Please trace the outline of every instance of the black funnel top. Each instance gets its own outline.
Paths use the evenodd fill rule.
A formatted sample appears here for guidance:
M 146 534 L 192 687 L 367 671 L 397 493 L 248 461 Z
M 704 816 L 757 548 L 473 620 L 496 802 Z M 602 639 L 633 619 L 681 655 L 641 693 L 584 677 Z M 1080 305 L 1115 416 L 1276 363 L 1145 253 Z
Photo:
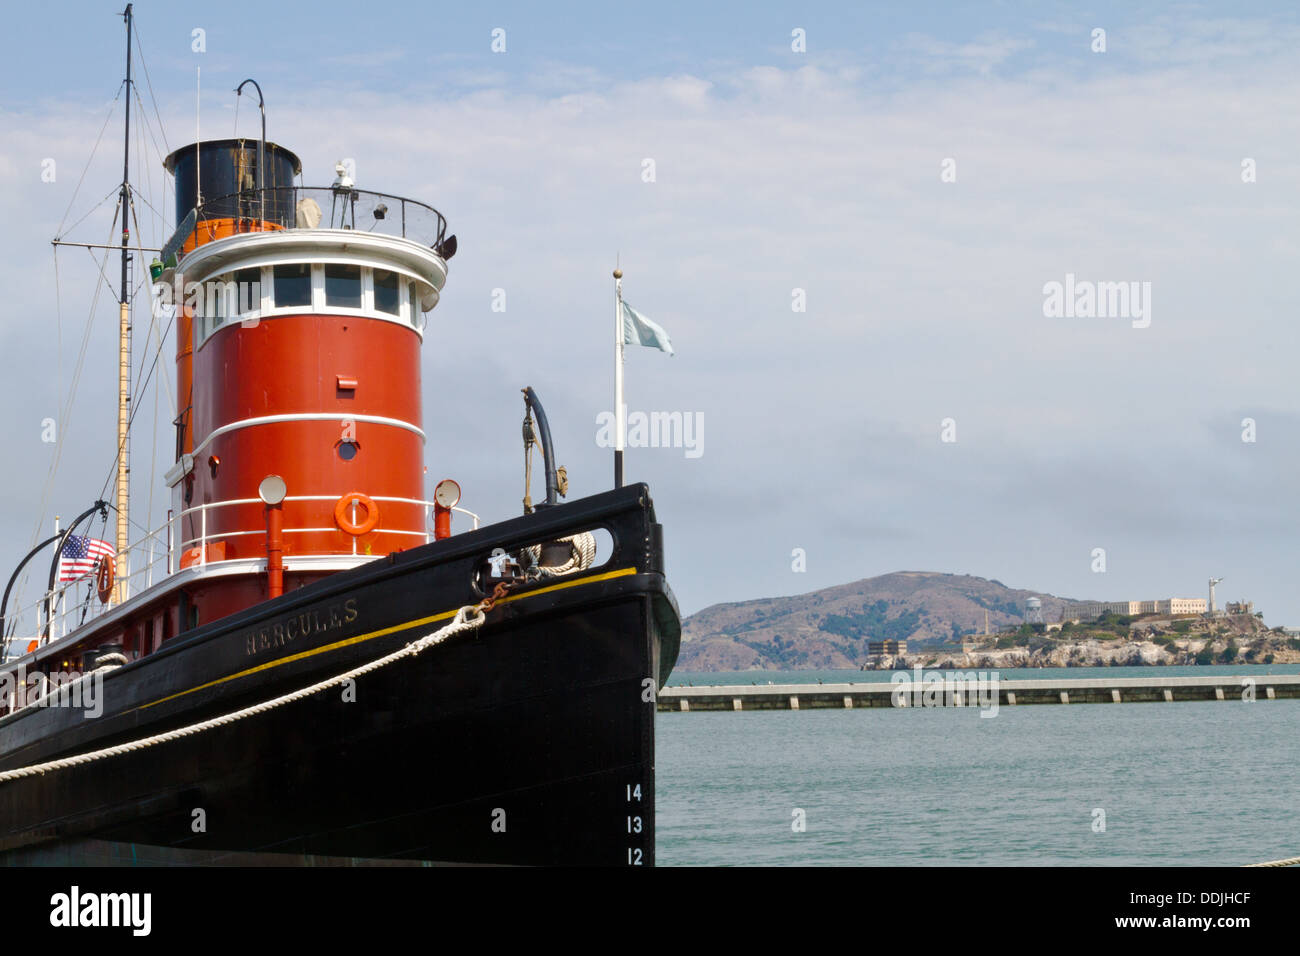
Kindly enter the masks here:
M 205 141 L 180 148 L 165 158 L 164 168 L 174 176 L 176 203 L 176 222 L 180 224 L 196 205 L 196 160 L 205 212 L 209 215 L 222 215 L 221 210 L 211 205 L 217 200 L 245 190 L 254 190 L 257 185 L 257 164 L 259 139 L 222 139 Z M 297 156 L 283 147 L 268 141 L 265 145 L 266 165 L 263 184 L 266 189 L 281 189 L 293 186 L 293 177 L 301 171 L 301 162 Z M 239 204 L 231 200 L 229 216 L 237 217 Z M 268 207 L 276 194 L 267 194 Z

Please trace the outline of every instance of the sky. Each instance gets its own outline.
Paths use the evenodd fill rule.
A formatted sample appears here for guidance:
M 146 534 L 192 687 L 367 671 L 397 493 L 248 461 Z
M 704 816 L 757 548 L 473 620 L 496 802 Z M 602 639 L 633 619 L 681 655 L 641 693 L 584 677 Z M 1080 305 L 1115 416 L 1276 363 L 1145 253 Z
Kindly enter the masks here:
M 598 416 L 613 404 L 613 265 L 622 265 L 626 300 L 669 331 L 676 353 L 629 349 L 625 399 L 631 412 L 677 412 L 696 426 L 694 447 L 629 447 L 628 480 L 648 481 L 665 534 L 668 577 L 686 614 L 719 602 L 800 593 L 900 569 L 967 573 L 1080 600 L 1205 596 L 1207 577 L 1223 577 L 1218 600 L 1252 599 L 1269 624 L 1300 624 L 1293 551 L 1300 441 L 1295 378 L 1300 237 L 1300 15 L 1283 4 L 521 4 L 452 9 L 418 3 L 281 5 L 135 4 L 144 71 L 135 63 L 147 122 L 133 114 L 142 240 L 156 247 L 175 225 L 161 153 L 202 136 L 257 135 L 256 98 L 232 93 L 250 75 L 266 93 L 268 137 L 300 154 L 307 185 L 329 184 L 337 159 L 353 160 L 359 187 L 418 198 L 442 210 L 460 244 L 423 347 L 428 478 L 456 477 L 466 506 L 493 522 L 519 513 L 521 386 L 541 394 L 574 499 L 612 485 L 612 452 L 599 444 Z M 83 3 L 6 11 L 13 49 L 0 68 L 0 212 L 4 216 L 0 350 L 6 494 L 0 500 L 0 556 L 6 566 L 101 493 L 114 461 L 117 311 L 89 252 L 65 248 L 55 256 L 50 239 L 106 242 L 121 171 L 123 32 L 119 5 Z M 133 442 L 134 518 L 162 524 L 175 382 L 141 398 Z M 1051 284 L 1131 289 L 1129 308 L 1052 310 Z M 147 315 L 139 313 L 135 361 L 151 363 Z M 43 441 L 44 421 L 67 411 L 56 441 Z

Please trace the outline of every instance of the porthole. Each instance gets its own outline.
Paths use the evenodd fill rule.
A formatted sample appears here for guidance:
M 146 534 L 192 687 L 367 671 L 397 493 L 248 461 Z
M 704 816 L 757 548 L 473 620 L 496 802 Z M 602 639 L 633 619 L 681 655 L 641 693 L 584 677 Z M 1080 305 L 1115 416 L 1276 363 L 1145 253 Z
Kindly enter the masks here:
M 356 455 L 359 449 L 359 445 L 355 442 L 349 441 L 341 441 L 337 447 L 337 451 L 340 458 L 346 461 L 352 460 Z

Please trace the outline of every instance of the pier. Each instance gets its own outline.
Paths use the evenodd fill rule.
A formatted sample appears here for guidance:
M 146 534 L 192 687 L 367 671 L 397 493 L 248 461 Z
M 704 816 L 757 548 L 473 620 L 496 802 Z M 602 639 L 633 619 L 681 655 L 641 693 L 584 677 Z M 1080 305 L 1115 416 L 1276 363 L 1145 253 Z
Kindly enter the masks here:
M 1300 697 L 1300 675 L 1233 675 L 1200 677 L 1001 680 L 991 678 L 991 672 L 940 672 L 930 671 L 924 681 L 890 682 L 815 684 L 672 686 L 661 689 L 656 700 L 658 712 L 840 709 L 875 707 L 953 706 L 984 707 L 1000 707 L 1039 704 L 1062 704 L 1209 701 L 1261 701 Z

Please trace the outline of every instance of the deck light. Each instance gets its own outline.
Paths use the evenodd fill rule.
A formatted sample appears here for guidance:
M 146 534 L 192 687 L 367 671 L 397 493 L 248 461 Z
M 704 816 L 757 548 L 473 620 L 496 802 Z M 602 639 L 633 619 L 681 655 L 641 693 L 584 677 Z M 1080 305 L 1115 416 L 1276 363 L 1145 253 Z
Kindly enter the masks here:
M 267 505 L 273 507 L 280 504 L 285 497 L 288 488 L 283 478 L 277 475 L 268 475 L 259 483 L 258 494 L 262 501 Z
M 460 485 L 452 479 L 443 479 L 435 488 L 434 497 L 436 504 L 449 509 L 453 507 L 459 502 L 461 495 Z

